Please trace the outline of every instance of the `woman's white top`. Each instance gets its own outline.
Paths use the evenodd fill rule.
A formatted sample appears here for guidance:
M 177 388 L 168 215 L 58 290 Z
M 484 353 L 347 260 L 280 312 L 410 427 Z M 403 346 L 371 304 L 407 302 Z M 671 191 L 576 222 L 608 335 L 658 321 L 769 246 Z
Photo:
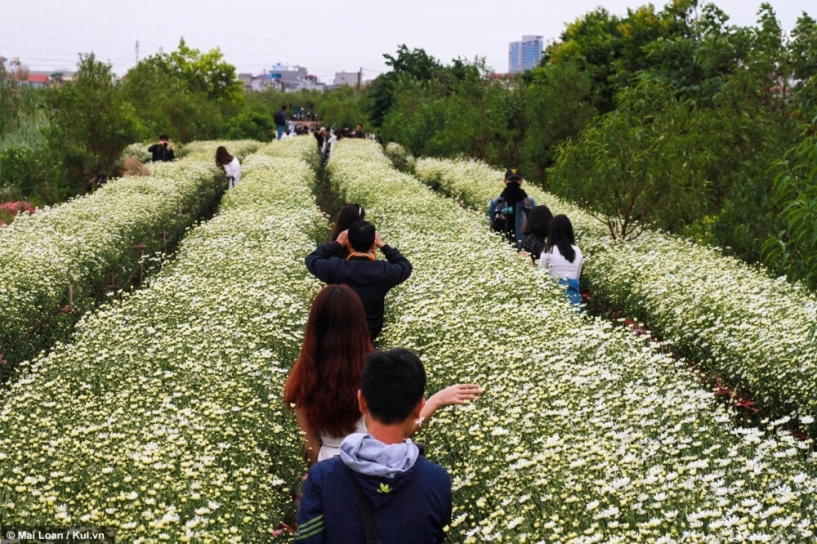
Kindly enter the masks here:
M 321 447 L 318 456 L 318 462 L 334 457 L 339 455 L 339 448 L 341 444 L 346 437 L 333 437 L 322 435 L 320 435 L 321 443 Z M 356 425 L 355 433 L 366 433 L 367 429 L 363 418 L 362 416 Z
M 335 146 L 337 142 L 337 138 L 333 133 L 329 139 L 324 141 L 323 148 L 322 150 L 324 153 L 329 152 L 329 157 L 333 153 Z
M 559 277 L 567 279 L 579 279 L 581 272 L 583 261 L 583 256 L 578 246 L 572 245 L 575 255 L 574 260 L 571 264 L 560 252 L 558 247 L 554 246 L 551 253 L 542 252 L 537 267 L 547 269 L 554 278 Z
M 228 177 L 232 177 L 233 179 L 230 183 L 230 189 L 234 186 L 239 182 L 241 175 L 241 167 L 238 158 L 234 157 L 232 161 L 229 164 L 223 165 L 225 172 Z

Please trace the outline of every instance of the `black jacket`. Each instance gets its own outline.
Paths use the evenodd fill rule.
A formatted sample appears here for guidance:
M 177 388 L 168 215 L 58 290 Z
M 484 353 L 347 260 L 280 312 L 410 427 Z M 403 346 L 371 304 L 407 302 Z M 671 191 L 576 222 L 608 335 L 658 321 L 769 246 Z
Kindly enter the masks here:
M 161 162 L 172 161 L 175 157 L 174 150 L 168 146 L 164 145 L 157 144 L 152 145 L 148 148 L 148 152 L 152 153 L 152 162 Z
M 397 249 L 386 245 L 381 250 L 388 261 L 377 260 L 372 261 L 364 257 L 354 257 L 348 260 L 339 258 L 336 255 L 341 246 L 338 242 L 329 242 L 320 246 L 305 259 L 308 271 L 326 284 L 345 284 L 352 288 L 359 296 L 363 304 L 371 337 L 374 340 L 382 330 L 383 324 L 385 296 L 390 289 L 408 279 L 412 271 L 412 265 Z

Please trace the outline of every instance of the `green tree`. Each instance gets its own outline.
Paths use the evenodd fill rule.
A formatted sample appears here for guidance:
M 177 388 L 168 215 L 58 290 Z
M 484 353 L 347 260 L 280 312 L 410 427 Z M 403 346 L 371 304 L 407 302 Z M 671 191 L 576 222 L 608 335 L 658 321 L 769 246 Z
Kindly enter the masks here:
M 135 140 L 136 122 L 133 107 L 124 98 L 120 92 L 118 80 L 113 73 L 110 65 L 98 62 L 93 54 L 81 55 L 75 79 L 52 91 L 49 96 L 49 103 L 53 112 L 51 122 L 46 131 L 48 146 L 50 176 L 61 181 L 47 197 L 52 201 L 60 200 L 69 195 L 86 192 L 89 188 L 88 180 L 100 172 L 111 173 L 115 170 L 120 156 L 125 147 Z

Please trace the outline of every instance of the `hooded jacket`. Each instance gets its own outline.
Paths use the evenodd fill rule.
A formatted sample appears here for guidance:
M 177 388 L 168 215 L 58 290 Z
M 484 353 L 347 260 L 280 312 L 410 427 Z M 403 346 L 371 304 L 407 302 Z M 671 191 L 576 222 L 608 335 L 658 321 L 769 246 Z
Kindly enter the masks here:
M 377 260 L 373 261 L 365 257 L 354 257 L 350 259 L 341 259 L 336 256 L 342 246 L 336 241 L 322 244 L 306 258 L 306 266 L 311 273 L 326 284 L 345 284 L 352 288 L 359 296 L 363 304 L 371 337 L 374 340 L 382 330 L 383 324 L 385 296 L 391 288 L 405 281 L 412 273 L 412 265 L 396 248 L 385 245 L 381 250 L 388 261 Z
M 364 495 L 371 503 L 379 536 L 383 544 L 439 544 L 445 540 L 444 527 L 451 522 L 452 502 L 450 477 L 444 469 L 420 456 L 417 447 L 410 440 L 387 446 L 368 434 L 357 433 L 347 436 L 340 448 L 340 456 L 317 463 L 310 469 L 305 485 L 298 517 L 298 531 L 294 539 L 297 544 L 366 544 L 355 491 L 351 478 L 356 478 L 362 487 Z

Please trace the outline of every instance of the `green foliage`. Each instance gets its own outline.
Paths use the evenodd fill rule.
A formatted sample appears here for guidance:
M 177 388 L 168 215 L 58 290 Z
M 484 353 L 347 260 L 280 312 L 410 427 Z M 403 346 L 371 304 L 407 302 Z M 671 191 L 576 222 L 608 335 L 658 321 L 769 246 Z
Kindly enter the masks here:
M 167 54 L 153 55 L 143 60 L 127 73 L 123 90 L 126 98 L 138 112 L 141 125 L 138 139 L 154 139 L 161 133 L 169 133 L 172 139 L 182 142 L 213 139 L 219 136 L 225 118 L 237 113 L 244 96 L 241 82 L 237 80 L 235 67 L 223 60 L 223 55 L 217 48 L 205 53 L 189 48 L 182 39 L 177 50 Z
M 705 152 L 705 142 L 713 128 L 711 119 L 699 114 L 677 99 L 672 89 L 657 83 L 643 82 L 636 87 L 620 92 L 618 109 L 605 115 L 585 130 L 577 141 L 565 144 L 560 150 L 556 166 L 551 171 L 550 184 L 556 193 L 581 204 L 607 225 L 610 233 L 614 238 L 628 239 L 638 235 L 645 225 L 672 226 L 689 221 L 706 210 L 706 201 L 699 198 L 706 185 L 705 174 L 708 156 Z
M 341 128 L 346 127 L 353 129 L 358 124 L 363 124 L 365 129 L 367 116 L 368 100 L 366 94 L 360 93 L 352 86 L 344 86 L 338 89 L 326 91 L 317 98 L 315 107 L 319 118 L 329 125 L 334 125 Z
M 123 97 L 110 65 L 99 62 L 92 53 L 81 57 L 75 81 L 57 88 L 49 96 L 49 102 L 54 114 L 46 133 L 51 174 L 61 181 L 47 197 L 54 200 L 62 199 L 69 195 L 85 192 L 88 188 L 87 181 L 99 172 L 111 172 L 116 169 L 120 155 L 127 145 L 136 139 L 136 120 L 133 108 Z
M 764 261 L 770 268 L 788 276 L 792 280 L 802 280 L 812 289 L 817 287 L 817 138 L 812 125 L 807 130 L 808 135 L 799 145 L 788 152 L 784 160 L 778 161 L 774 167 L 777 173 L 774 186 L 774 196 L 776 204 L 780 206 L 784 227 L 777 235 L 769 238 L 763 246 Z
M 254 111 L 245 111 L 225 123 L 224 132 L 226 138 L 233 140 L 249 139 L 267 142 L 272 140 L 272 132 L 275 128 L 275 124 L 271 115 L 261 113 Z

